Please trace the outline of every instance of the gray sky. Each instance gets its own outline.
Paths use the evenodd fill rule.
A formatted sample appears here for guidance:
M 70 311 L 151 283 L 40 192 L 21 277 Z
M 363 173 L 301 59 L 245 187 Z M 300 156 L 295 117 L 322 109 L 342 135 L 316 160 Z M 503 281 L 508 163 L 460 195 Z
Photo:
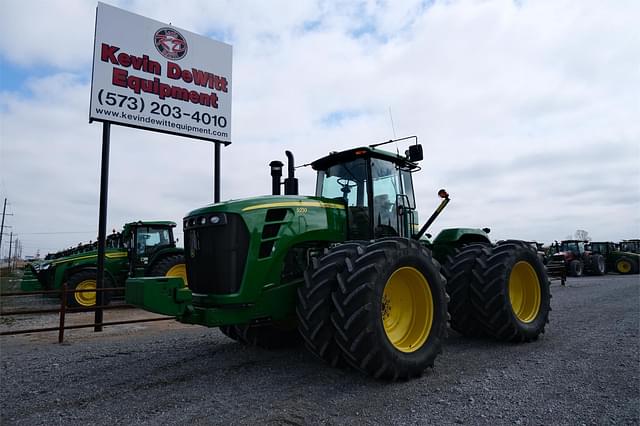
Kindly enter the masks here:
M 208 1 L 140 1 L 107 1 L 106 3 L 234 45 L 232 145 L 223 149 L 222 199 L 268 194 L 270 190 L 269 160 L 285 160 L 284 149 L 292 150 L 298 163 L 306 163 L 330 151 L 392 139 L 391 110 L 396 136 L 417 135 L 426 152 L 421 172 L 414 176 L 421 218 L 426 218 L 439 202 L 435 192 L 444 186 L 453 200 L 431 231 L 454 226 L 491 227 L 493 239 L 517 238 L 549 242 L 585 228 L 595 240 L 617 240 L 640 236 L 640 1 L 450 1 L 278 2 Z M 9 199 L 7 223 L 23 242 L 25 255 L 45 254 L 97 236 L 101 124 L 88 124 L 92 51 L 96 2 L 76 0 L 38 1 L 4 1 L 0 20 L 5 36 L 0 39 L 0 200 Z M 108 230 L 137 219 L 180 220 L 188 211 L 211 202 L 213 145 L 205 142 L 112 125 Z M 312 194 L 315 178 L 310 169 L 299 172 L 301 193 Z M 5 236 L 2 255 L 9 248 Z

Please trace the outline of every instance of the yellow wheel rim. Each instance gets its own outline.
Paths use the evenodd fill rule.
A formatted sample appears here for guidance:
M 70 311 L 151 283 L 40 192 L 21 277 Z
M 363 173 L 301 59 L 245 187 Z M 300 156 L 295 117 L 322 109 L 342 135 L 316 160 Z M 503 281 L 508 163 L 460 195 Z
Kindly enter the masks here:
M 180 264 L 177 264 L 170 268 L 165 275 L 167 277 L 179 277 L 183 279 L 184 285 L 185 287 L 187 284 L 187 279 L 186 268 L 184 263 Z
M 94 306 L 96 303 L 96 291 L 92 292 L 78 292 L 74 293 L 75 300 L 79 305 L 84 306 Z M 96 284 L 96 280 L 90 279 L 81 282 L 76 286 L 76 290 L 95 290 L 97 286 Z
M 629 273 L 631 269 L 631 263 L 625 260 L 619 260 L 616 265 L 618 272 L 623 273 Z
M 385 332 L 389 340 L 395 348 L 402 352 L 409 353 L 416 351 L 422 347 L 428 338 L 433 323 L 434 311 L 434 305 L 432 293 L 427 280 L 422 273 L 412 267 L 400 267 L 390 276 L 384 288 L 382 302 L 382 319 Z
M 515 315 L 521 322 L 528 323 L 532 322 L 537 316 L 539 312 L 541 303 L 541 286 L 537 275 L 531 264 L 525 261 L 519 261 L 514 266 L 511 272 L 509 280 L 509 296 L 512 309 Z

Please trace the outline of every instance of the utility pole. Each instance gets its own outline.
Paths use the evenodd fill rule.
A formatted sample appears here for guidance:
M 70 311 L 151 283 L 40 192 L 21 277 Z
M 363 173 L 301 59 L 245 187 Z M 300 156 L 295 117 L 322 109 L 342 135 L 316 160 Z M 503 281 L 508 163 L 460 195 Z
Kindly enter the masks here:
M 16 236 L 14 254 L 13 270 L 17 269 L 17 262 L 21 257 L 22 248 L 22 244 L 20 240 L 19 241 L 18 236 Z
M 11 263 L 12 245 L 13 240 L 12 237 L 13 233 L 11 231 L 10 236 L 9 254 L 8 257 L 8 272 L 11 273 Z
M 2 238 L 4 227 L 5 214 L 6 210 L 7 199 L 5 196 L 4 203 L 2 217 L 2 219 L 0 229 L 0 249 L 1 249 L 2 242 Z M 0 255 L 1 255 L 1 251 L 0 250 Z

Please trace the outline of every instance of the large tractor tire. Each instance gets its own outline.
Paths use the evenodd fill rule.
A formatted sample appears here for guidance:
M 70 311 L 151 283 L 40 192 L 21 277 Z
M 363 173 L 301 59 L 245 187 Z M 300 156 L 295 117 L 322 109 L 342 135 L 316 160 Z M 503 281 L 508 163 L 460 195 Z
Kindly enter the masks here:
M 150 276 L 157 277 L 179 277 L 183 279 L 185 288 L 187 285 L 187 276 L 184 255 L 170 255 L 159 260 L 151 269 Z
M 297 345 L 300 341 L 300 336 L 294 322 L 279 322 L 275 323 L 230 326 L 234 329 L 228 333 L 224 333 L 229 337 L 242 343 L 267 349 L 278 349 L 290 347 Z
M 573 259 L 575 260 L 570 261 L 568 274 L 571 276 L 576 277 L 581 277 L 583 274 L 583 264 L 581 261 L 577 260 Z
M 336 330 L 336 340 L 347 362 L 355 368 L 376 378 L 388 380 L 404 380 L 421 375 L 427 367 L 432 367 L 436 358 L 441 352 L 447 329 L 447 296 L 445 290 L 445 279 L 440 273 L 440 266 L 428 250 L 415 241 L 401 238 L 386 238 L 366 244 L 354 259 L 346 258 L 346 270 L 338 274 L 338 287 L 332 297 L 335 310 L 331 318 Z
M 606 263 L 605 259 L 602 255 L 598 254 L 591 255 L 591 273 L 594 275 L 601 276 L 606 273 Z
M 331 296 L 333 291 L 338 289 L 338 273 L 344 271 L 346 259 L 357 256 L 358 249 L 362 250 L 363 244 L 355 242 L 350 242 L 335 247 L 329 250 L 322 256 L 318 258 L 313 258 L 310 266 L 304 273 L 305 283 L 298 288 L 296 310 L 298 321 L 298 330 L 305 342 L 305 346 L 311 353 L 335 367 L 345 365 L 341 351 L 334 339 L 334 327 L 331 321 L 331 317 L 334 307 Z
M 632 259 L 628 257 L 622 257 L 615 261 L 615 268 L 617 273 L 624 274 L 634 274 L 638 273 L 638 264 Z
M 471 288 L 471 283 L 473 279 L 472 271 L 478 257 L 485 257 L 487 252 L 491 247 L 487 244 L 478 244 L 466 245 L 454 255 L 448 256 L 447 261 L 443 267 L 443 274 L 447 280 L 446 289 L 447 293 L 450 297 L 450 301 L 448 305 L 448 311 L 450 315 L 450 325 L 452 329 L 468 337 L 475 337 L 483 335 L 483 331 L 476 318 L 470 296 Z
M 97 287 L 97 275 L 96 270 L 81 270 L 71 275 L 67 283 L 67 289 L 69 292 L 66 297 L 66 303 L 68 307 L 73 307 L 88 308 L 96 305 L 97 297 L 96 291 L 70 292 L 74 290 L 95 290 Z M 113 287 L 113 282 L 106 273 L 105 275 L 103 285 L 106 289 Z M 105 306 L 110 302 L 110 291 L 104 291 L 103 302 Z
M 477 261 L 474 270 L 474 279 L 472 286 L 471 298 L 478 321 L 486 334 L 499 340 L 517 342 L 527 342 L 535 340 L 543 333 L 548 320 L 550 309 L 550 298 L 549 281 L 543 265 L 539 260 L 535 252 L 521 242 L 507 241 L 489 249 L 486 257 Z

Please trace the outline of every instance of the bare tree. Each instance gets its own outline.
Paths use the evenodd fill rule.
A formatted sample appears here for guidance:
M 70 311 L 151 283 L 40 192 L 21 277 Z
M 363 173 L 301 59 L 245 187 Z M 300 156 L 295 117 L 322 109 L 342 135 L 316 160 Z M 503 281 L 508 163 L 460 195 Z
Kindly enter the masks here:
M 591 241 L 591 237 L 589 236 L 589 232 L 585 230 L 577 229 L 579 230 L 576 230 L 574 235 L 576 240 L 587 241 Z

